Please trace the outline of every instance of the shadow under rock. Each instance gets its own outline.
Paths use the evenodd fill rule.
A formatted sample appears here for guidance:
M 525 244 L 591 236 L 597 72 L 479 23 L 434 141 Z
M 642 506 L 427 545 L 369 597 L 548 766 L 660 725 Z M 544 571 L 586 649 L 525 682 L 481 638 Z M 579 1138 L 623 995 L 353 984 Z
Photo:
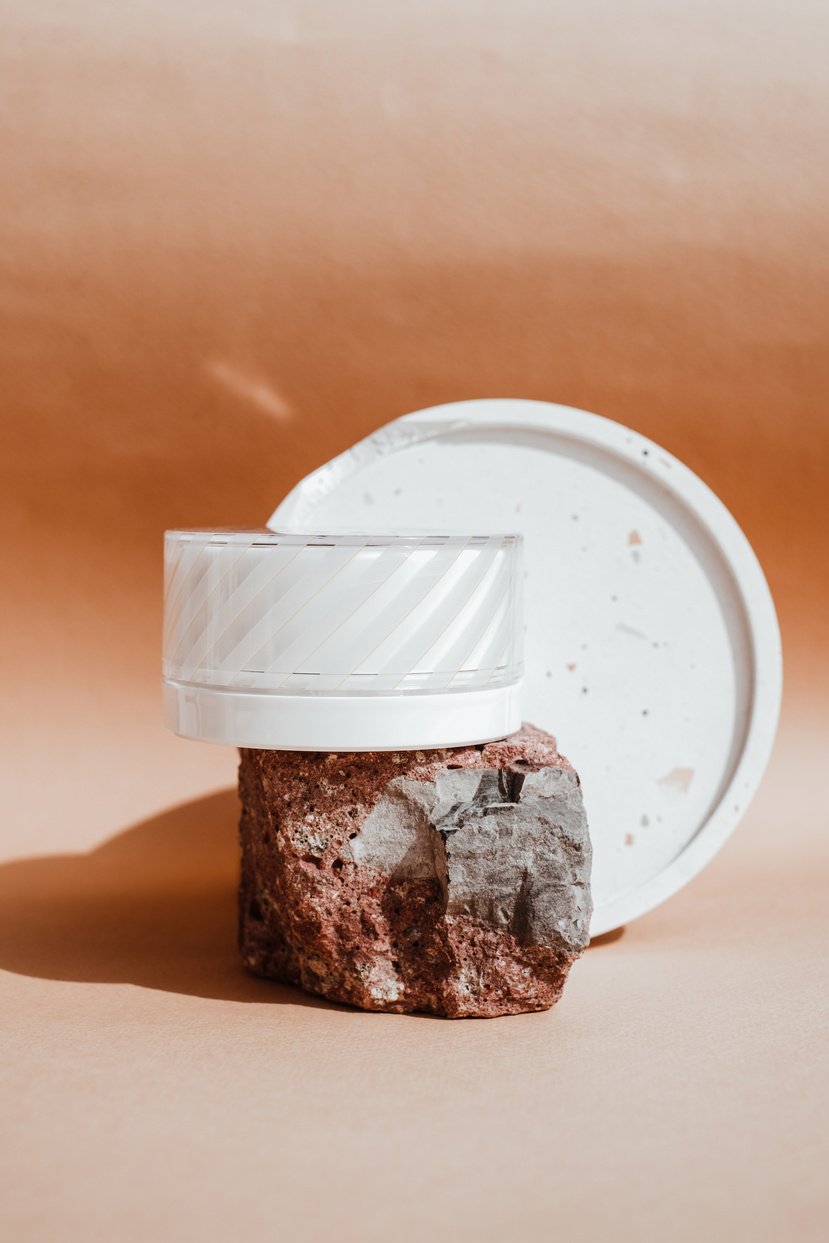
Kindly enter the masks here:
M 612 944 L 621 939 L 625 932 L 625 927 L 623 926 L 591 938 L 587 949 L 593 949 L 598 948 Z
M 172 993 L 241 1002 L 275 1003 L 340 1008 L 295 988 L 251 976 L 243 967 L 236 947 L 236 892 L 238 880 L 237 799 L 235 791 L 227 790 L 165 811 L 122 832 L 88 853 L 25 858 L 0 865 L 0 969 L 28 976 L 65 981 L 132 984 Z

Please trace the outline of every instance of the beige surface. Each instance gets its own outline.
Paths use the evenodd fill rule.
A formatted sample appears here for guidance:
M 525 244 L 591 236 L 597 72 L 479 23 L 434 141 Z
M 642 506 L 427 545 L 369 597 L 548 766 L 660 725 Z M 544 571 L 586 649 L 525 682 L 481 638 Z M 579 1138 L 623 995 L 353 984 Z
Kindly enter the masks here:
M 0 0 L 8 197 L 0 221 L 4 448 L 0 497 L 4 536 L 3 819 L 0 841 L 1 1224 L 11 1240 L 387 1239 L 817 1239 L 826 1236 L 825 936 L 827 680 L 827 317 L 826 13 L 812 4 L 666 3 L 579 3 L 355 3 L 21 1 Z M 234 795 L 234 755 L 167 737 L 159 720 L 160 533 L 164 526 L 260 521 L 304 472 L 391 417 L 426 404 L 485 394 L 567 401 L 628 422 L 686 460 L 724 497 L 758 549 L 780 609 L 789 674 L 780 742 L 761 796 L 720 858 L 679 897 L 584 957 L 554 1013 L 465 1024 L 349 1013 L 245 977 L 234 956 Z

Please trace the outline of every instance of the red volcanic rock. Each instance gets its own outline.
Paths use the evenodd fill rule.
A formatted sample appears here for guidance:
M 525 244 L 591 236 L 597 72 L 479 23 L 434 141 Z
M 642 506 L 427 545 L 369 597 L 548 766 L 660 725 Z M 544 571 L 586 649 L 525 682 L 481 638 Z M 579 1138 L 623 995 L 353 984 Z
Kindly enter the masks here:
M 480 746 L 435 751 L 337 754 L 242 750 L 240 768 L 242 870 L 240 893 L 240 947 L 245 964 L 256 973 L 299 985 L 310 992 L 366 1009 L 486 1017 L 548 1008 L 559 999 L 570 967 L 589 941 L 591 850 L 578 778 L 550 735 L 527 725 L 509 739 Z

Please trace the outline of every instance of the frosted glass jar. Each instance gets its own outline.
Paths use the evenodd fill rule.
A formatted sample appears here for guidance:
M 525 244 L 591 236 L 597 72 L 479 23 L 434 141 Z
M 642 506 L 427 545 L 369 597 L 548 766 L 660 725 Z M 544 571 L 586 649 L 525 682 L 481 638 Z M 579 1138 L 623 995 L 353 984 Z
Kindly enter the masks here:
M 295 750 L 345 751 L 460 746 L 502 738 L 521 725 L 522 631 L 521 537 L 517 535 L 358 534 L 300 534 L 257 530 L 177 530 L 165 534 L 165 602 L 163 680 L 167 723 L 177 733 L 192 738 L 249 747 Z

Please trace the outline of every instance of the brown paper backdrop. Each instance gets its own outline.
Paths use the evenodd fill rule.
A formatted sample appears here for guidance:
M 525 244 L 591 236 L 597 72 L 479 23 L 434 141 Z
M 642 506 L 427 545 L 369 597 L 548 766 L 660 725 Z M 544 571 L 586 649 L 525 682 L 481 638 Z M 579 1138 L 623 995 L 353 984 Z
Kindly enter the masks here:
M 580 2 L 183 0 L 124 5 L 96 0 L 0 1 L 5 182 L 0 293 L 3 400 L 3 758 L 8 774 L 0 851 L 0 945 L 5 1081 L 3 1207 L 15 1239 L 333 1238 L 378 1239 L 543 1237 L 664 1239 L 821 1237 L 826 1083 L 815 1070 L 823 1001 L 821 889 L 826 873 L 825 763 L 828 444 L 827 11 L 805 0 Z M 481 1025 L 354 1015 L 243 977 L 233 954 L 233 795 L 234 755 L 165 735 L 159 710 L 160 538 L 164 526 L 260 522 L 301 475 L 397 414 L 446 400 L 503 395 L 565 401 L 626 422 L 678 454 L 720 494 L 747 532 L 767 570 L 782 624 L 788 678 L 780 744 L 761 795 L 734 841 L 690 889 L 581 963 L 557 1012 Z

